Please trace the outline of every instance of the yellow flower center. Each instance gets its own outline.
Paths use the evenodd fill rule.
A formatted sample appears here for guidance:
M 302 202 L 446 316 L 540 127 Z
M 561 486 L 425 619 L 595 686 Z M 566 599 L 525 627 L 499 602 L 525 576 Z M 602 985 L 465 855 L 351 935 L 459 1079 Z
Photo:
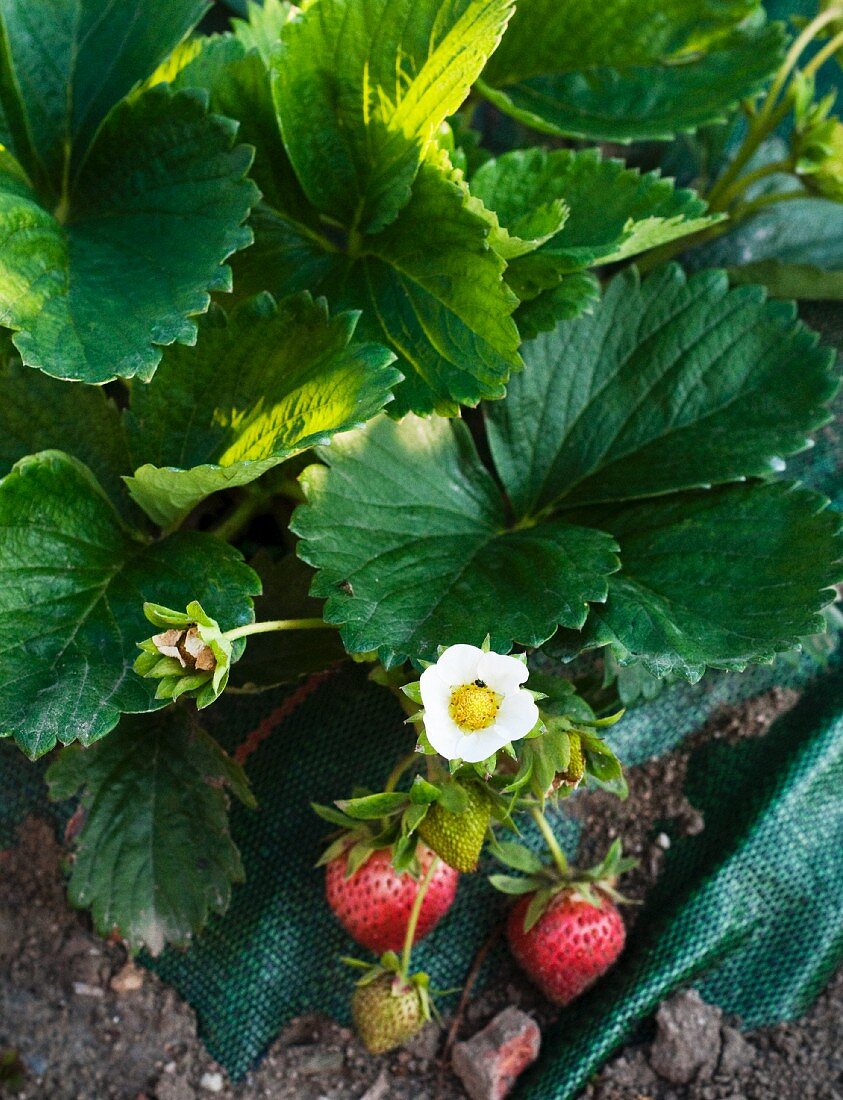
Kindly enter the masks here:
M 458 686 L 452 690 L 449 705 L 449 714 L 457 726 L 464 732 L 476 733 L 492 725 L 496 719 L 503 697 L 491 689 L 480 679 L 471 683 Z

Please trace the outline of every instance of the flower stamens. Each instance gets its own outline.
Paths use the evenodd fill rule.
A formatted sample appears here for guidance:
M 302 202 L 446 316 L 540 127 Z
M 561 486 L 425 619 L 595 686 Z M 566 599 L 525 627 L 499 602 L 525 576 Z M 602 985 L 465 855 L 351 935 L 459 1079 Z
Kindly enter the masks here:
M 451 691 L 449 706 L 449 713 L 453 721 L 463 732 L 475 733 L 494 725 L 503 697 L 478 679 L 471 683 L 460 685 Z

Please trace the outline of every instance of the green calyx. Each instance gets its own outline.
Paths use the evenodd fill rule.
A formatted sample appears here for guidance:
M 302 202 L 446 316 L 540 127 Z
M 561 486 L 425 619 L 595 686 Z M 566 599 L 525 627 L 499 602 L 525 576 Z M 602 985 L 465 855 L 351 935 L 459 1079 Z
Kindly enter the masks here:
M 447 806 L 442 799 L 431 804 L 417 831 L 425 843 L 453 868 L 462 872 L 473 872 L 476 868 L 491 819 L 491 803 L 487 792 L 477 783 L 455 784 L 452 788 L 458 795 L 463 808 L 458 808 L 458 803 Z
M 206 614 L 198 601 L 192 601 L 183 613 L 152 603 L 144 603 L 144 616 L 161 631 L 140 644 L 141 653 L 134 663 L 134 671 L 143 677 L 159 680 L 155 698 L 174 701 L 183 696 L 194 698 L 200 710 L 216 700 L 226 687 L 232 661 L 233 646 L 216 621 Z
M 843 122 L 837 117 L 830 114 L 835 98 L 833 93 L 818 103 L 811 103 L 801 111 L 797 110 L 797 122 L 791 140 L 795 171 L 805 187 L 814 194 L 838 202 L 843 202 Z
M 622 843 L 620 839 L 613 842 L 604 858 L 592 868 L 584 870 L 560 865 L 557 861 L 546 865 L 535 852 L 518 843 L 504 842 L 496 844 L 493 850 L 496 857 L 509 868 L 526 873 L 522 875 L 495 874 L 488 877 L 493 887 L 503 893 L 515 896 L 529 894 L 533 896 L 525 914 L 525 932 L 533 927 L 558 895 L 565 893 L 599 909 L 604 899 L 617 903 L 631 904 L 617 889 L 617 879 L 637 865 L 637 860 L 623 856 Z

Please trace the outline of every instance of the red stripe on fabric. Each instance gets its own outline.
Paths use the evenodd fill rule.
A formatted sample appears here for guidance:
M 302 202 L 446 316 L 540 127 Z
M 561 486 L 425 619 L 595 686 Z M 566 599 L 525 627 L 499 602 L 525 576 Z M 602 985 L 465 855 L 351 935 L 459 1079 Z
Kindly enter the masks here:
M 271 735 L 274 730 L 295 712 L 302 703 L 328 679 L 334 674 L 334 670 L 328 670 L 311 676 L 278 707 L 265 717 L 255 729 L 249 733 L 235 751 L 232 758 L 240 765 Z

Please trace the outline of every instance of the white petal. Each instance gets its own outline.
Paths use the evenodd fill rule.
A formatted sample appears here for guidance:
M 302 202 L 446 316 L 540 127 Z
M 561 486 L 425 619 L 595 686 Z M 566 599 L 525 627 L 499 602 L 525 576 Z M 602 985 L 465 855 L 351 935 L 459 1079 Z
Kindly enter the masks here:
M 460 758 L 468 763 L 475 763 L 486 759 L 506 744 L 511 739 L 511 735 L 497 724 L 478 733 L 463 735 L 458 754 Z
M 442 711 L 438 709 L 431 711 L 425 710 L 424 725 L 428 740 L 437 753 L 449 760 L 460 758 L 465 736 L 459 728 L 450 717 L 446 709 Z
M 433 665 L 423 671 L 420 677 L 419 686 L 423 706 L 427 709 L 439 703 L 447 708 L 450 698 L 451 688 L 441 676 L 436 665 Z
M 477 647 L 465 644 L 455 644 L 447 649 L 439 658 L 434 666 L 442 679 L 450 687 L 471 682 L 478 677 L 478 664 L 483 655 L 482 650 Z
M 507 741 L 516 740 L 525 736 L 535 725 L 539 717 L 539 710 L 532 696 L 526 690 L 519 690 L 505 696 L 500 706 L 496 721 L 496 726 L 507 731 Z
M 515 657 L 491 652 L 482 655 L 478 665 L 478 676 L 490 687 L 495 691 L 503 695 L 513 690 L 526 681 L 529 675 L 529 671 L 525 665 Z

